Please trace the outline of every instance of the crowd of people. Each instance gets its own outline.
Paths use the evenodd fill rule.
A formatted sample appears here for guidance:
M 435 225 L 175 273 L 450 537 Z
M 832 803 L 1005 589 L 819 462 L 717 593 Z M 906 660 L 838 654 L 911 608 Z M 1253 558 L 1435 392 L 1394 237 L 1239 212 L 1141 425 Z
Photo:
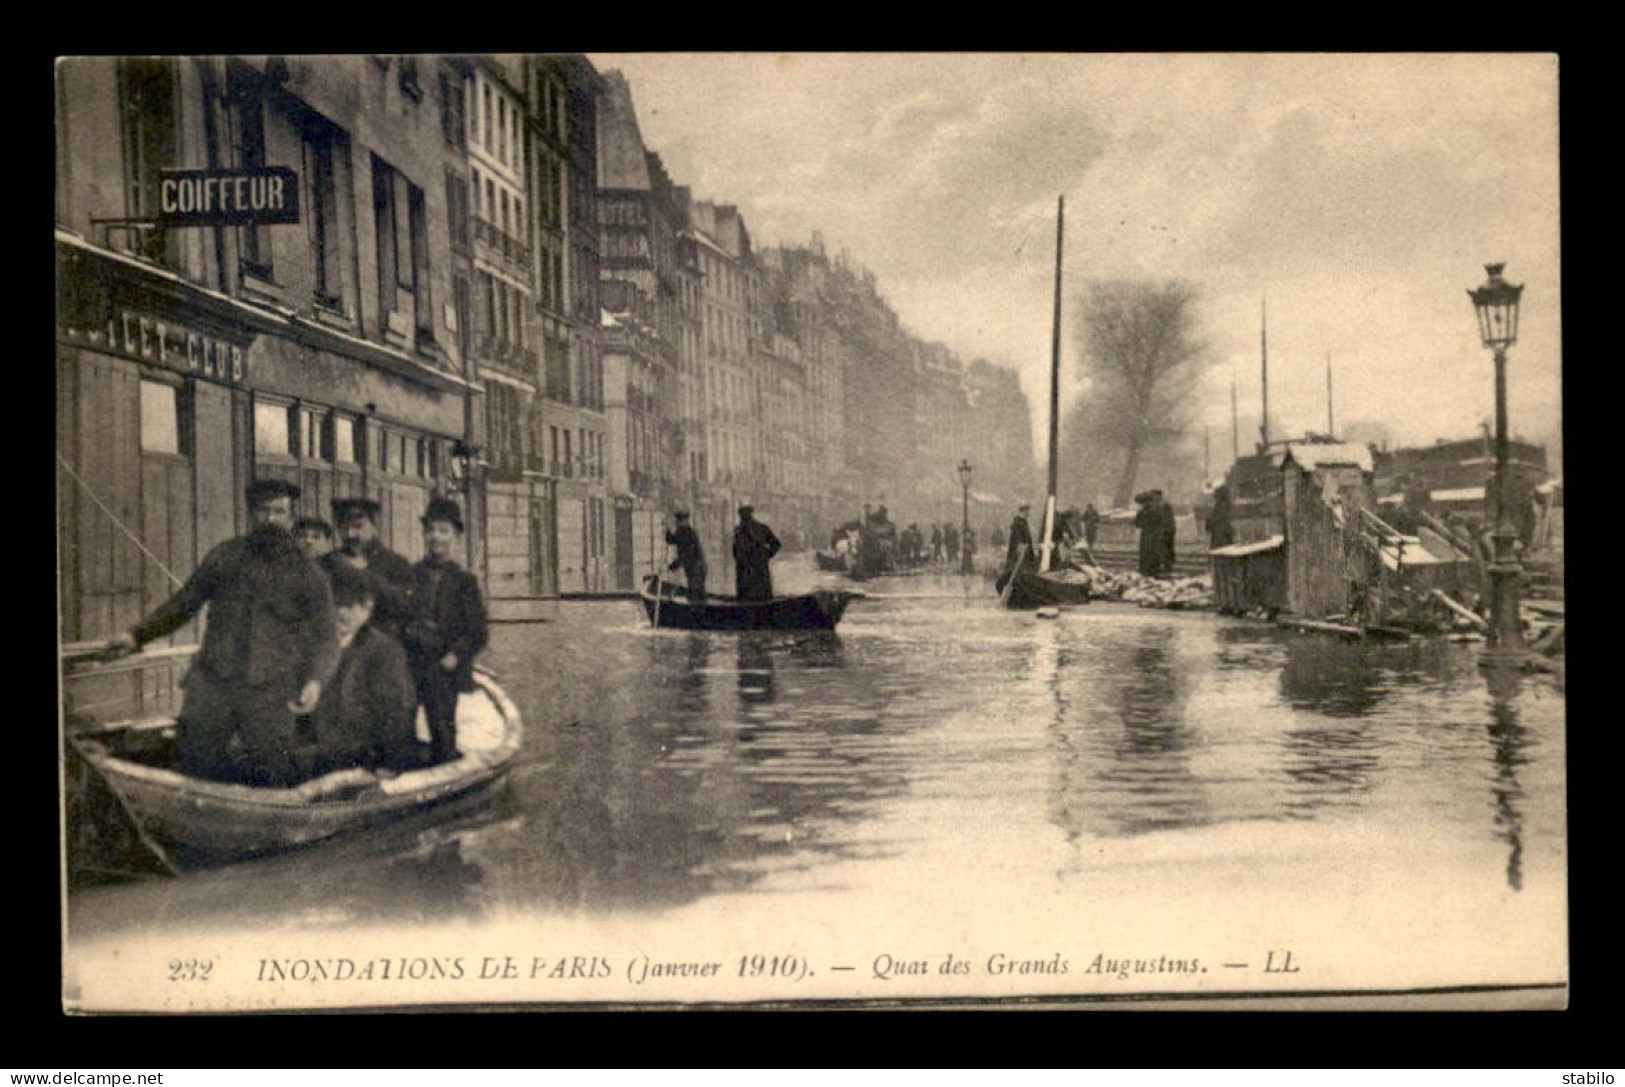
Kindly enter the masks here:
M 268 787 L 288 787 L 313 776 L 360 766 L 389 775 L 456 759 L 456 704 L 459 693 L 473 689 L 473 662 L 487 640 L 487 617 L 477 580 L 453 558 L 465 528 L 455 500 L 433 497 L 420 520 L 426 556 L 415 564 L 387 548 L 378 538 L 379 503 L 367 498 L 341 498 L 332 503 L 333 522 L 292 516 L 301 488 L 287 481 L 264 478 L 246 488 L 251 530 L 212 549 L 177 592 L 114 642 L 115 653 L 130 653 L 183 627 L 208 604 L 208 619 L 197 657 L 186 679 L 179 728 L 180 770 L 189 776 Z M 417 739 L 417 708 L 424 709 L 430 740 Z

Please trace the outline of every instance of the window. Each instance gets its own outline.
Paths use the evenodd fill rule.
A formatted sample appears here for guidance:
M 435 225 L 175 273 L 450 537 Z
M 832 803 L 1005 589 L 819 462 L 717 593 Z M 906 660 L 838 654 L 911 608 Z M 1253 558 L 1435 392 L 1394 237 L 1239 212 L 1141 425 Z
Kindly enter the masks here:
M 567 428 L 562 431 L 563 445 L 563 466 L 562 475 L 570 477 L 575 474 L 573 470 L 572 435 Z
M 347 416 L 335 414 L 332 420 L 333 447 L 332 458 L 335 462 L 342 464 L 353 464 L 361 461 L 361 451 L 357 443 L 358 434 L 354 419 Z
M 269 454 L 286 456 L 292 454 L 290 427 L 290 407 L 284 404 L 257 402 L 254 408 L 254 449 L 256 454 Z
M 492 95 L 490 85 L 482 82 L 482 89 L 484 124 L 484 138 L 481 145 L 488 151 L 493 150 L 494 140 L 492 110 Z
M 432 319 L 429 291 L 427 227 L 423 191 L 375 155 L 373 161 L 373 188 L 378 257 L 381 313 L 388 314 L 402 309 L 399 292 L 404 291 L 412 295 L 415 327 L 420 336 L 432 337 Z
M 171 59 L 131 57 L 118 61 L 126 215 L 132 219 L 150 219 L 158 212 L 158 170 L 178 164 L 176 63 Z M 141 241 L 129 247 L 148 259 L 171 265 L 178 259 L 168 231 L 152 229 L 136 235 Z
M 449 167 L 446 172 L 447 214 L 451 245 L 457 251 L 468 252 L 471 245 L 469 199 L 469 182 L 454 170 Z
M 551 456 L 550 461 L 555 474 L 563 474 L 560 464 L 560 434 L 557 426 L 549 426 Z
M 140 383 L 140 448 L 144 452 L 180 455 L 182 451 L 181 434 L 180 388 L 167 384 L 143 379 Z
M 339 209 L 344 202 L 340 195 L 340 164 L 344 154 L 336 129 L 329 125 L 308 120 L 301 125 L 304 141 L 310 192 L 310 217 L 315 277 L 315 302 L 328 308 L 342 309 L 342 277 L 341 262 L 343 232 L 339 222 Z
M 441 93 L 442 125 L 444 138 L 449 145 L 462 150 L 465 146 L 465 135 L 467 128 L 467 119 L 465 115 L 464 87 L 461 78 L 444 72 L 439 77 Z
M 423 189 L 408 184 L 408 202 L 412 273 L 412 287 L 414 294 L 415 327 L 419 343 L 434 341 L 434 325 L 429 262 L 429 245 L 425 198 Z
M 498 97 L 497 102 L 497 119 L 498 131 L 497 154 L 499 159 L 504 162 L 508 162 L 508 126 L 506 104 L 505 98 Z
M 322 433 L 323 429 L 323 417 L 316 410 L 309 408 L 299 408 L 295 413 L 296 431 L 294 453 L 304 459 L 322 459 L 323 451 Z
M 259 169 L 266 165 L 263 102 L 257 87 L 249 86 L 235 68 L 232 91 L 235 102 L 237 119 L 237 150 L 240 163 L 244 168 Z M 242 258 L 246 271 L 261 278 L 270 279 L 272 262 L 269 231 L 263 226 L 249 224 L 241 227 Z

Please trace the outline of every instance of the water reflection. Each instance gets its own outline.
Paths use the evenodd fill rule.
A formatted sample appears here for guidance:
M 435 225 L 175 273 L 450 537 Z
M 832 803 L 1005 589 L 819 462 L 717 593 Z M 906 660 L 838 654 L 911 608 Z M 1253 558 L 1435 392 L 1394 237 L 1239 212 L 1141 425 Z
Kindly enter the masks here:
M 1176 660 L 1174 626 L 1143 626 L 1127 641 L 1104 646 L 1081 686 L 1074 680 L 1070 686 L 1077 702 L 1060 724 L 1059 741 L 1064 747 L 1062 760 L 1070 769 L 1063 773 L 1062 795 L 1055 810 L 1069 839 L 1076 839 L 1086 828 L 1098 834 L 1129 835 L 1205 825 L 1211 818 L 1204 781 L 1193 771 L 1192 756 L 1198 737 L 1185 712 L 1192 679 Z
M 1562 695 L 1486 698 L 1471 646 L 1365 646 L 1230 620 L 1099 606 L 1046 621 L 940 597 L 882 600 L 880 590 L 843 620 L 842 633 L 655 631 L 625 605 L 573 605 L 548 625 L 499 627 L 491 660 L 527 722 L 525 747 L 495 805 L 453 825 L 437 810 L 420 821 L 280 859 L 166 884 L 145 914 L 283 917 L 427 920 L 488 917 L 498 910 L 536 913 L 659 911 L 732 891 L 783 894 L 873 877 L 874 867 L 843 862 L 1008 851 L 1009 843 L 1064 838 L 1070 845 L 1056 885 L 1080 888 L 1143 845 L 1121 840 L 1204 828 L 1215 855 L 1246 859 L 1259 847 L 1250 823 L 1275 834 L 1302 833 L 1284 821 L 1324 819 L 1327 840 L 1427 834 L 1462 875 L 1469 867 L 1521 890 L 1562 870 L 1533 863 L 1562 832 L 1560 775 Z M 1402 851 L 1373 849 L 1356 859 L 1376 880 Z M 984 872 L 944 873 L 944 898 Z M 1559 760 L 1535 758 L 1539 743 L 1558 737 Z M 142 906 L 125 894 L 116 909 L 140 917 Z
M 1518 708 L 1514 702 L 1521 680 L 1521 670 L 1503 667 L 1486 669 L 1491 695 L 1492 720 L 1488 727 L 1495 771 L 1491 786 L 1495 810 L 1496 837 L 1509 847 L 1506 875 L 1508 886 L 1514 891 L 1521 891 L 1523 886 L 1523 846 L 1524 818 L 1522 803 L 1525 797 L 1516 772 L 1529 762 L 1525 750 L 1532 744 L 1528 732 L 1520 723 Z

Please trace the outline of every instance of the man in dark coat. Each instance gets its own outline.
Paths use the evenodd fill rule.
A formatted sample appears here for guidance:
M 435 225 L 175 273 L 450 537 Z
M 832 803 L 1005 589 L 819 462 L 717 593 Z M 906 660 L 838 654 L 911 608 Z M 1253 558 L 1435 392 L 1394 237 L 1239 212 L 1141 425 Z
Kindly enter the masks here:
M 949 563 L 955 563 L 959 560 L 960 540 L 958 530 L 950 523 L 945 523 L 943 531 L 946 558 Z
M 332 508 L 342 545 L 319 560 L 329 575 L 338 567 L 345 566 L 366 572 L 372 584 L 375 600 L 372 621 L 380 630 L 399 639 L 409 606 L 408 593 L 413 578 L 411 561 L 384 546 L 378 538 L 379 502 L 363 497 L 333 499 Z
M 1029 504 L 1022 504 L 1013 518 L 1008 535 L 1007 550 L 1002 573 L 1007 578 L 1021 561 L 1033 552 L 1033 540 L 1027 517 L 1031 508 Z
M 311 772 L 319 774 L 356 766 L 401 772 L 421 767 L 428 760 L 415 735 L 416 689 L 405 651 L 397 641 L 368 623 L 374 608 L 373 583 L 363 571 L 345 566 L 335 570 L 331 577 L 340 657 L 334 676 L 324 688 L 313 716 L 316 745 L 310 756 Z
M 736 567 L 737 597 L 742 600 L 766 600 L 774 596 L 769 563 L 780 548 L 780 542 L 767 525 L 754 519 L 753 507 L 743 506 L 738 509 L 739 523 L 734 534 L 733 555 Z
M 676 529 L 667 529 L 665 536 L 667 543 L 677 548 L 677 558 L 666 567 L 668 571 L 682 568 L 684 572 L 690 601 L 705 602 L 707 569 L 702 547 L 698 535 L 690 523 L 690 514 L 686 511 L 680 510 L 675 513 Z
M 1133 522 L 1139 531 L 1138 567 L 1140 574 L 1150 577 L 1159 576 L 1163 546 L 1161 542 L 1162 524 L 1161 513 L 1156 509 L 1151 492 L 1142 492 L 1134 496 L 1134 500 L 1140 507 Z
M 1160 489 L 1154 489 L 1151 493 L 1158 512 L 1160 527 L 1159 541 L 1161 546 L 1160 563 L 1160 576 L 1172 576 L 1176 555 L 1176 537 L 1177 525 L 1175 512 Z
M 336 664 L 337 648 L 328 580 L 299 550 L 291 535 L 292 503 L 301 489 L 282 480 L 257 480 L 245 490 L 252 526 L 249 534 L 223 542 L 208 553 L 180 590 L 119 639 L 115 648 L 126 653 L 182 627 L 208 604 L 209 614 L 203 641 L 187 678 L 179 731 L 181 771 L 189 776 L 278 787 L 292 786 L 300 776 L 294 756 L 297 717 L 314 710 Z M 240 763 L 231 749 L 234 739 L 240 743 Z
M 1085 544 L 1092 551 L 1096 541 L 1100 519 L 1100 514 L 1091 503 L 1087 503 L 1081 517 L 1083 528 Z
M 455 713 L 458 693 L 476 689 L 472 677 L 473 658 L 488 642 L 488 625 L 479 585 L 474 575 L 462 569 L 452 557 L 463 535 L 463 523 L 457 503 L 447 498 L 433 497 L 421 519 L 427 556 L 412 568 L 408 618 L 403 639 L 415 678 L 418 700 L 425 708 L 431 740 L 431 759 L 436 762 L 449 761 L 457 756 Z
M 1208 518 L 1207 525 L 1211 549 L 1229 546 L 1235 542 L 1235 534 L 1231 519 L 1232 510 L 1229 487 L 1221 484 L 1213 492 L 1213 508 Z

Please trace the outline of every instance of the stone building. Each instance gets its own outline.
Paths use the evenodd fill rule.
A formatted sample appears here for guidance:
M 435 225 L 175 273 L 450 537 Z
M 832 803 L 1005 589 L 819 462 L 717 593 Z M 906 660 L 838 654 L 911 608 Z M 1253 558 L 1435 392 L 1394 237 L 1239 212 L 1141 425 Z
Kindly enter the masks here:
M 208 549 L 247 528 L 243 487 L 255 477 L 278 476 L 301 484 L 298 513 L 327 516 L 334 497 L 368 495 L 382 503 L 382 539 L 412 559 L 422 554 L 418 517 L 433 494 L 463 500 L 480 398 L 462 350 L 455 235 L 467 154 L 456 134 L 465 104 L 459 65 L 434 58 L 366 55 L 343 57 L 74 58 L 57 69 L 57 441 L 61 638 L 70 645 L 112 638 L 169 595 Z M 169 710 L 199 632 L 193 623 L 152 651 L 115 666 L 70 671 L 65 692 L 67 712 L 94 719 Z M 184 169 L 264 177 L 279 168 L 298 207 L 296 221 L 173 226 L 176 215 L 200 210 L 163 171 Z M 466 558 L 480 554 L 477 525 Z

